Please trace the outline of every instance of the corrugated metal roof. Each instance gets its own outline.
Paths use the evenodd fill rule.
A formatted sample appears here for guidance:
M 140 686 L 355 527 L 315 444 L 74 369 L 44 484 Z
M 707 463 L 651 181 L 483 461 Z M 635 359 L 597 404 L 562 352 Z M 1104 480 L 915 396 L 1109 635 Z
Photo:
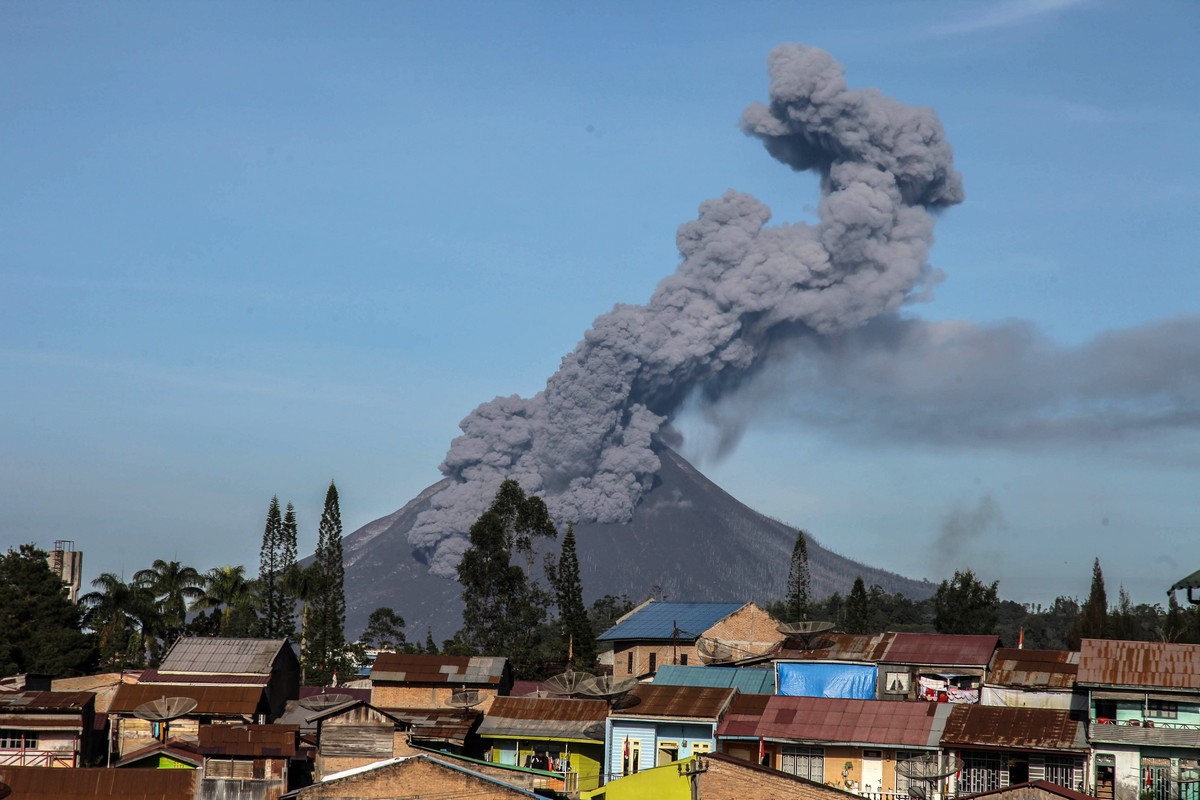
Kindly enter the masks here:
M 446 742 L 462 745 L 482 716 L 479 711 L 448 708 L 444 710 L 421 708 L 383 708 L 386 713 L 407 723 L 412 726 L 411 737 L 420 740 Z
M 1083 723 L 1071 719 L 1068 710 L 985 706 L 969 704 L 951 704 L 952 708 L 942 739 L 942 745 L 979 746 L 1023 750 L 1058 750 L 1087 751 L 1088 747 Z
M 1039 689 L 1070 690 L 1074 685 L 1079 665 L 1079 653 L 1074 651 L 1001 648 L 996 650 L 985 683 L 992 686 Z
M 242 674 L 270 674 L 274 660 L 288 643 L 283 639 L 268 639 L 205 637 L 181 637 L 167 654 L 158 669 L 158 673 Z
M 148 669 L 143 671 L 139 683 L 165 683 L 176 684 L 185 679 L 189 685 L 223 685 L 266 686 L 270 681 L 270 674 L 248 674 L 234 675 L 211 673 L 198 674 L 194 673 L 183 673 L 165 674 L 155 669 Z
M 1181 589 L 1191 589 L 1200 588 L 1200 570 L 1199 570 L 1176 582 L 1168 589 L 1168 593 Z
M 881 661 L 887 663 L 934 666 L 966 666 L 986 668 L 999 644 L 999 637 L 988 635 L 929 634 L 911 633 L 894 633 L 892 641 Z
M 596 638 L 600 640 L 628 640 L 665 639 L 694 640 L 721 620 L 747 605 L 743 602 L 655 602 L 648 603 L 632 612 L 615 625 Z
M 478 735 L 587 739 L 597 741 L 604 740 L 604 721 L 608 713 L 608 705 L 604 700 L 512 697 L 500 697 L 495 700 L 477 730 Z
M 188 716 L 207 714 L 226 716 L 253 715 L 264 702 L 264 689 L 257 687 L 219 686 L 199 686 L 156 684 L 135 684 L 119 686 L 109 708 L 109 712 L 129 714 L 144 703 L 164 697 L 189 697 L 197 700 L 197 707 Z
M 764 738 L 775 740 L 876 745 L 922 748 L 937 748 L 950 711 L 950 704 L 943 704 L 830 698 L 771 696 L 762 708 L 743 703 L 740 696 L 718 727 L 717 736 Z
M 94 703 L 94 694 L 90 692 L 63 692 L 28 691 L 24 692 L 0 693 L 0 714 L 18 713 L 23 714 L 31 714 L 44 712 L 61 713 L 65 711 L 74 711 L 82 713 L 86 707 Z
M 777 653 L 776 658 L 806 660 L 828 660 L 878 662 L 882 659 L 895 634 L 891 633 L 863 634 L 853 634 L 837 632 L 830 632 L 813 635 L 807 642 L 800 642 L 794 639 L 787 640 Z
M 122 800 L 186 800 L 194 797 L 199 776 L 195 770 L 122 769 L 98 768 L 51 769 L 42 767 L 0 767 L 0 781 L 12 787 L 14 800 L 80 800 L 84 798 L 118 798 Z
M 438 683 L 473 686 L 494 686 L 502 683 L 508 660 L 502 657 L 454 656 L 396 653 L 379 653 L 371 671 L 371 682 L 428 683 Z
M 127 765 L 136 763 L 152 756 L 165 755 L 175 760 L 184 762 L 198 768 L 203 765 L 203 757 L 198 753 L 196 742 L 181 738 L 172 737 L 166 742 L 156 742 L 128 753 L 112 766 L 122 768 Z
M 647 716 L 680 718 L 717 719 L 725 710 L 737 690 L 724 688 L 639 684 L 627 696 L 620 708 L 612 710 L 611 717 L 640 717 Z
M 1015 784 L 984 792 L 966 795 L 958 795 L 956 800 L 975 800 L 975 798 L 994 797 L 998 798 L 1007 796 L 1027 798 L 1031 796 L 1029 788 L 1070 800 L 1095 800 L 1095 797 L 1043 780 Z
M 220 755 L 254 757 L 290 757 L 295 754 L 299 729 L 297 725 L 276 725 L 203 725 L 199 727 L 198 747 L 200 753 L 207 755 Z
M 1165 688 L 1200 691 L 1200 645 L 1114 640 L 1083 639 L 1081 646 L 1077 683 L 1094 686 L 1125 686 L 1145 688 Z
M 776 691 L 774 670 L 762 668 L 734 668 L 668 665 L 659 668 L 652 683 L 660 685 L 690 686 L 724 688 L 737 688 L 741 693 L 760 694 L 772 694 Z

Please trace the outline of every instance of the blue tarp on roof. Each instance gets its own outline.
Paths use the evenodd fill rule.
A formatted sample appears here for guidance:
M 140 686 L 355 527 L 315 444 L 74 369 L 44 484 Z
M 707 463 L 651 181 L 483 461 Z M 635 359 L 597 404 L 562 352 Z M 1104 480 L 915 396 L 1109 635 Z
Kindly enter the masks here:
M 726 688 L 737 688 L 741 693 L 760 694 L 775 694 L 775 676 L 773 670 L 762 668 L 741 668 L 667 665 L 658 668 L 653 683 L 680 686 Z
M 697 602 L 692 603 L 676 602 L 651 602 L 599 636 L 597 640 L 670 639 L 677 634 L 673 632 L 678 629 L 678 639 L 695 639 L 722 619 L 743 607 L 745 603 Z
M 776 667 L 778 674 L 778 694 L 785 696 L 824 697 L 875 700 L 877 669 L 876 665 L 852 664 L 833 662 L 805 662 L 799 663 L 777 662 Z

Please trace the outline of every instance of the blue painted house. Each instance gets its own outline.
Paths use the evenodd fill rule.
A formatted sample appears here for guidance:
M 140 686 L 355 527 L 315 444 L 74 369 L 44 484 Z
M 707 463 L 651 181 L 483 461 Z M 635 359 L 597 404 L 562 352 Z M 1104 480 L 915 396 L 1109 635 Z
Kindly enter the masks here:
M 731 688 L 723 688 L 640 684 L 610 711 L 605 728 L 605 779 L 610 780 L 697 755 L 714 752 L 716 727 L 738 690 Z

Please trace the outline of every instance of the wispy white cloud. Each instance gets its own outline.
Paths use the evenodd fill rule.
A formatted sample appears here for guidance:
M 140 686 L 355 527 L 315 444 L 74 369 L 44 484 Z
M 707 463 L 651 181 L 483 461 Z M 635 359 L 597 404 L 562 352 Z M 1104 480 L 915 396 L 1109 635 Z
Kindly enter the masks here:
M 1073 7 L 1085 5 L 1093 0 L 1007 0 L 1001 2 L 982 5 L 982 11 L 937 25 L 929 30 L 930 34 L 940 36 L 954 36 L 982 32 L 1034 23 L 1049 16 Z

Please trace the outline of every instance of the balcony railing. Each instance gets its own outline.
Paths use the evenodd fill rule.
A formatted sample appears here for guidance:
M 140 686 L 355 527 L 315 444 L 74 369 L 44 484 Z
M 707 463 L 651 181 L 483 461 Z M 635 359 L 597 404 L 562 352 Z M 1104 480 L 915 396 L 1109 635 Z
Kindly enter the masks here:
M 1088 737 L 1090 741 L 1129 744 L 1200 746 L 1200 725 L 1160 720 L 1111 720 L 1101 718 L 1088 723 Z
M 62 767 L 71 768 L 77 766 L 76 754 L 72 751 L 58 751 L 27 749 L 19 750 L 0 750 L 0 766 L 19 766 Z

